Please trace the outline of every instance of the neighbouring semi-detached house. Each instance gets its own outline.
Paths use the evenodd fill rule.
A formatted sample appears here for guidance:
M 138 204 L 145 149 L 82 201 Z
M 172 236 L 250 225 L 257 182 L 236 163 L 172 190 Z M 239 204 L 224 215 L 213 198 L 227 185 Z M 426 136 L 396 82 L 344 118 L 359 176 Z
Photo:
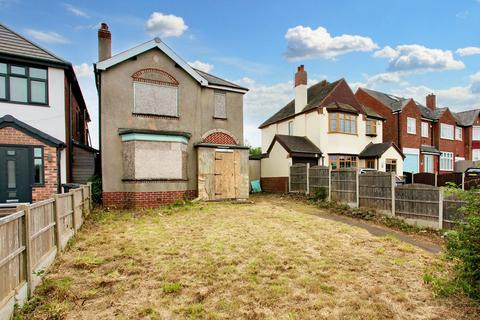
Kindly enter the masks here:
M 237 198 L 248 198 L 249 191 L 248 172 L 248 147 L 243 146 L 243 96 L 248 89 L 191 67 L 158 38 L 152 40 L 111 57 L 111 34 L 106 24 L 102 24 L 98 32 L 99 52 L 99 62 L 95 65 L 97 86 L 100 98 L 100 134 L 103 189 L 103 201 L 105 205 L 118 207 L 141 206 L 153 206 L 183 198 L 193 198 L 198 195 L 201 199 L 213 200 Z
M 302 64 L 295 75 L 295 98 L 259 126 L 262 136 L 262 149 L 263 155 L 261 167 L 261 179 L 263 190 L 283 192 L 288 190 L 289 167 L 293 164 L 300 163 L 308 163 L 312 165 L 329 165 L 334 169 L 348 167 L 363 167 L 375 169 L 382 171 L 393 171 L 398 176 L 402 176 L 403 168 L 403 153 L 392 143 L 382 143 L 382 127 L 383 117 L 372 110 L 361 105 L 344 79 L 333 82 L 322 81 L 312 86 L 307 89 L 307 73 Z
M 71 182 L 83 183 L 94 174 L 96 149 L 91 149 L 88 128 L 89 114 L 73 69 L 72 64 L 58 57 L 28 40 L 10 29 L 0 24 L 0 203 L 23 203 L 44 200 L 61 191 L 61 184 Z
M 360 102 L 374 110 L 386 119 L 383 134 L 383 142 L 395 142 L 405 155 L 404 171 L 409 172 L 446 173 L 454 170 L 454 162 L 462 160 L 471 160 L 473 155 L 471 138 L 474 120 L 469 118 L 471 113 L 453 113 L 447 108 L 437 108 L 435 95 L 431 94 L 426 97 L 426 107 L 412 99 L 397 96 L 364 88 L 359 88 L 355 95 Z

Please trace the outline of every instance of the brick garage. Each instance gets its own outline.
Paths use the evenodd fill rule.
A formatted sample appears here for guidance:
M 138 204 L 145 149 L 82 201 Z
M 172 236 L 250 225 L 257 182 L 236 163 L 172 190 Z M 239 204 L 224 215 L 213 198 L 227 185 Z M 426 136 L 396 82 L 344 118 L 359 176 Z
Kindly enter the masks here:
M 58 177 L 59 173 L 58 170 L 57 147 L 52 146 L 41 139 L 31 136 L 19 128 L 12 126 L 4 126 L 0 128 L 0 145 L 5 146 L 26 147 L 30 148 L 37 147 L 43 147 L 44 181 L 43 185 L 33 186 L 32 189 L 32 202 L 40 201 L 49 198 L 58 191 Z

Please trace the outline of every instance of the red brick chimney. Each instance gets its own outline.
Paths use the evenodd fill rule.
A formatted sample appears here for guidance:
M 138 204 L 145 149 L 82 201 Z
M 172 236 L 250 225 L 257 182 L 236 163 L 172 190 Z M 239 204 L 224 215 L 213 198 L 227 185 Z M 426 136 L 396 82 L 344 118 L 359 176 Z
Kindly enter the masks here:
M 304 69 L 304 65 L 300 65 L 297 69 L 294 80 L 295 80 L 295 113 L 298 113 L 302 111 L 307 104 L 308 99 L 307 94 L 307 73 Z
M 99 61 L 102 61 L 107 59 L 111 57 L 111 32 L 110 32 L 107 24 L 105 23 L 101 23 L 101 25 L 98 31 L 98 57 Z
M 434 110 L 436 109 L 436 95 L 432 93 L 426 96 L 426 105 L 429 109 Z

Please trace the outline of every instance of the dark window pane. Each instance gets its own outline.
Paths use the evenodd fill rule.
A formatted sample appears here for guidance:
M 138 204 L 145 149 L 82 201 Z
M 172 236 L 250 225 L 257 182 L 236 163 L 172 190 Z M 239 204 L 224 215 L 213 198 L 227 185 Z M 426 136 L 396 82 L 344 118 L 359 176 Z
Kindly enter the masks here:
M 7 72 L 7 65 L 4 63 L 0 63 L 0 73 L 2 73 L 6 74 Z
M 37 158 L 41 158 L 42 156 L 42 149 L 40 148 L 34 148 L 34 157 Z
M 26 68 L 22 67 L 15 66 L 11 66 L 11 73 L 14 74 L 22 75 L 26 75 Z
M 15 156 L 16 153 L 15 150 L 8 150 L 7 153 L 8 156 Z
M 13 101 L 23 102 L 27 102 L 27 79 L 25 78 L 10 77 L 10 100 Z
M 4 76 L 0 76 L 0 99 L 5 99 L 6 97 L 6 78 Z
M 34 182 L 38 184 L 44 183 L 43 182 L 43 160 L 41 159 L 34 159 Z
M 8 160 L 7 163 L 7 182 L 8 188 L 16 188 L 16 173 L 15 164 L 16 164 L 14 160 Z
M 42 103 L 46 103 L 46 83 L 41 81 L 36 81 L 32 80 L 31 83 L 31 101 L 33 102 Z
M 29 73 L 30 77 L 34 78 L 45 79 L 47 78 L 47 72 L 45 69 L 31 68 Z

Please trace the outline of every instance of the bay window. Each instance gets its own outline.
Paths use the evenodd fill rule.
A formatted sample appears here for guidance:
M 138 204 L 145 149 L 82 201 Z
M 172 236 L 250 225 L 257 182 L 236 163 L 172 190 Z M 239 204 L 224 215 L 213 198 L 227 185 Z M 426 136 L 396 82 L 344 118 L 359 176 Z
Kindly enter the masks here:
M 357 120 L 357 116 L 353 114 L 341 113 L 329 113 L 329 131 L 333 133 L 338 133 L 357 134 L 357 126 L 356 124 Z
M 357 157 L 355 156 L 341 155 L 329 155 L 329 159 L 330 165 L 332 169 L 347 168 L 353 168 L 357 167 Z
M 27 103 L 45 105 L 48 103 L 48 76 L 47 69 L 0 62 L 0 100 L 2 100 L 17 103 Z
M 367 119 L 366 122 L 366 133 L 367 135 L 371 135 L 373 136 L 377 134 L 376 129 L 376 121 L 374 120 Z

